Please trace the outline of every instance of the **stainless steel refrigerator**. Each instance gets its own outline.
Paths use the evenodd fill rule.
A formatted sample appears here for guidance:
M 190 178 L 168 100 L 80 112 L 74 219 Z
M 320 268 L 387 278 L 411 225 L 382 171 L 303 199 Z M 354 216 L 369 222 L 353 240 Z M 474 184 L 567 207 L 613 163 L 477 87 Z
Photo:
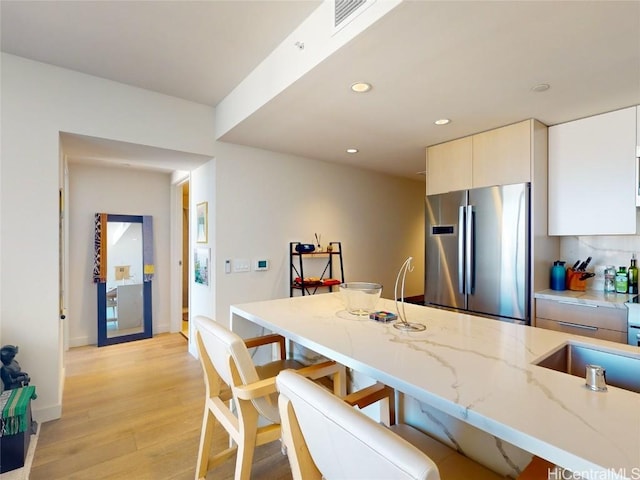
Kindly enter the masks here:
M 530 183 L 467 190 L 426 196 L 425 304 L 468 312 L 514 322 L 530 324 L 529 292 L 530 224 Z

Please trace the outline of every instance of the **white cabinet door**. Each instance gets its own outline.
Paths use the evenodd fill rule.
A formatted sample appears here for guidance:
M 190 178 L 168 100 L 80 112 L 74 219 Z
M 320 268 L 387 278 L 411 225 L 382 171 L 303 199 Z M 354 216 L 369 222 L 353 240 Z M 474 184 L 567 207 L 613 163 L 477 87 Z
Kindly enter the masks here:
M 636 126 L 637 130 L 636 135 L 636 181 L 634 186 L 636 194 L 636 206 L 640 208 L 640 105 L 636 107 Z
M 624 109 L 558 125 L 549 128 L 549 235 L 593 235 L 636 234 L 636 229 L 636 159 L 635 155 L 636 137 L 636 107 Z

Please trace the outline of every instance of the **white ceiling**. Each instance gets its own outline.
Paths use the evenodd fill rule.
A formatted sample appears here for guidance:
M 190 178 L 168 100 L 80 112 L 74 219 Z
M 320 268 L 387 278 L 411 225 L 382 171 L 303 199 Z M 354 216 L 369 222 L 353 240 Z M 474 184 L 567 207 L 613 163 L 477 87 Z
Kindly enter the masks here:
M 425 146 L 533 117 L 549 125 L 640 103 L 640 1 L 406 1 L 224 135 L 221 140 L 335 162 L 342 162 L 412 178 L 423 169 Z M 321 3 L 317 1 L 82 1 L 4 1 L 0 2 L 2 51 L 202 103 L 215 106 Z M 76 156 L 116 161 L 129 154 L 131 163 L 144 153 L 127 144 L 112 148 L 86 137 L 65 136 L 65 150 Z M 367 80 L 375 86 L 371 92 L 356 97 L 347 87 L 356 80 Z M 202 158 L 176 159 L 173 168 L 181 169 Z M 545 82 L 552 86 L 546 93 L 531 92 L 531 86 Z M 449 126 L 436 127 L 432 121 L 444 116 L 453 120 Z M 350 156 L 343 151 L 353 145 L 361 152 Z M 162 169 L 172 163 L 175 152 L 165 157 Z
M 62 132 L 60 136 L 63 149 L 68 159 L 72 162 L 102 166 L 150 170 L 164 172 L 182 171 L 186 173 L 209 161 L 211 157 L 189 153 L 112 140 Z

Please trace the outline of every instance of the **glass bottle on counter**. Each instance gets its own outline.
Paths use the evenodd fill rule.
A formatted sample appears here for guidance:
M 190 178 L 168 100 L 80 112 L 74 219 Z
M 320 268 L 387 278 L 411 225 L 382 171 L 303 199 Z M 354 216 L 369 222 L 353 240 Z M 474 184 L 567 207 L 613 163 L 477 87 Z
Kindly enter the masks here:
M 620 266 L 616 274 L 616 292 L 626 294 L 628 289 L 628 278 L 627 274 L 626 267 Z
M 628 294 L 638 294 L 638 269 L 636 265 L 636 259 L 635 252 L 632 256 L 629 268 L 627 273 L 628 279 Z
M 614 265 L 609 265 L 605 267 L 604 276 L 604 293 L 615 293 L 616 291 L 615 281 L 616 273 L 616 269 Z

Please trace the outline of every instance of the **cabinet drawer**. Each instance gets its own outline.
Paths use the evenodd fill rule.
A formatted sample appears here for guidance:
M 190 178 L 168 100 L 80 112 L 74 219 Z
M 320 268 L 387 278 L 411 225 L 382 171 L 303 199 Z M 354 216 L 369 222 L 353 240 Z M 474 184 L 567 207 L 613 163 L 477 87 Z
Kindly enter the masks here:
M 605 340 L 621 343 L 627 343 L 627 337 L 625 332 L 581 325 L 577 324 L 572 324 L 568 322 L 560 322 L 543 318 L 536 318 L 536 327 L 559 331 L 565 333 L 580 335 Z
M 536 317 L 541 318 L 569 323 L 582 325 L 609 330 L 613 330 L 626 333 L 627 327 L 627 309 L 612 308 L 549 300 L 539 299 L 536 302 Z

